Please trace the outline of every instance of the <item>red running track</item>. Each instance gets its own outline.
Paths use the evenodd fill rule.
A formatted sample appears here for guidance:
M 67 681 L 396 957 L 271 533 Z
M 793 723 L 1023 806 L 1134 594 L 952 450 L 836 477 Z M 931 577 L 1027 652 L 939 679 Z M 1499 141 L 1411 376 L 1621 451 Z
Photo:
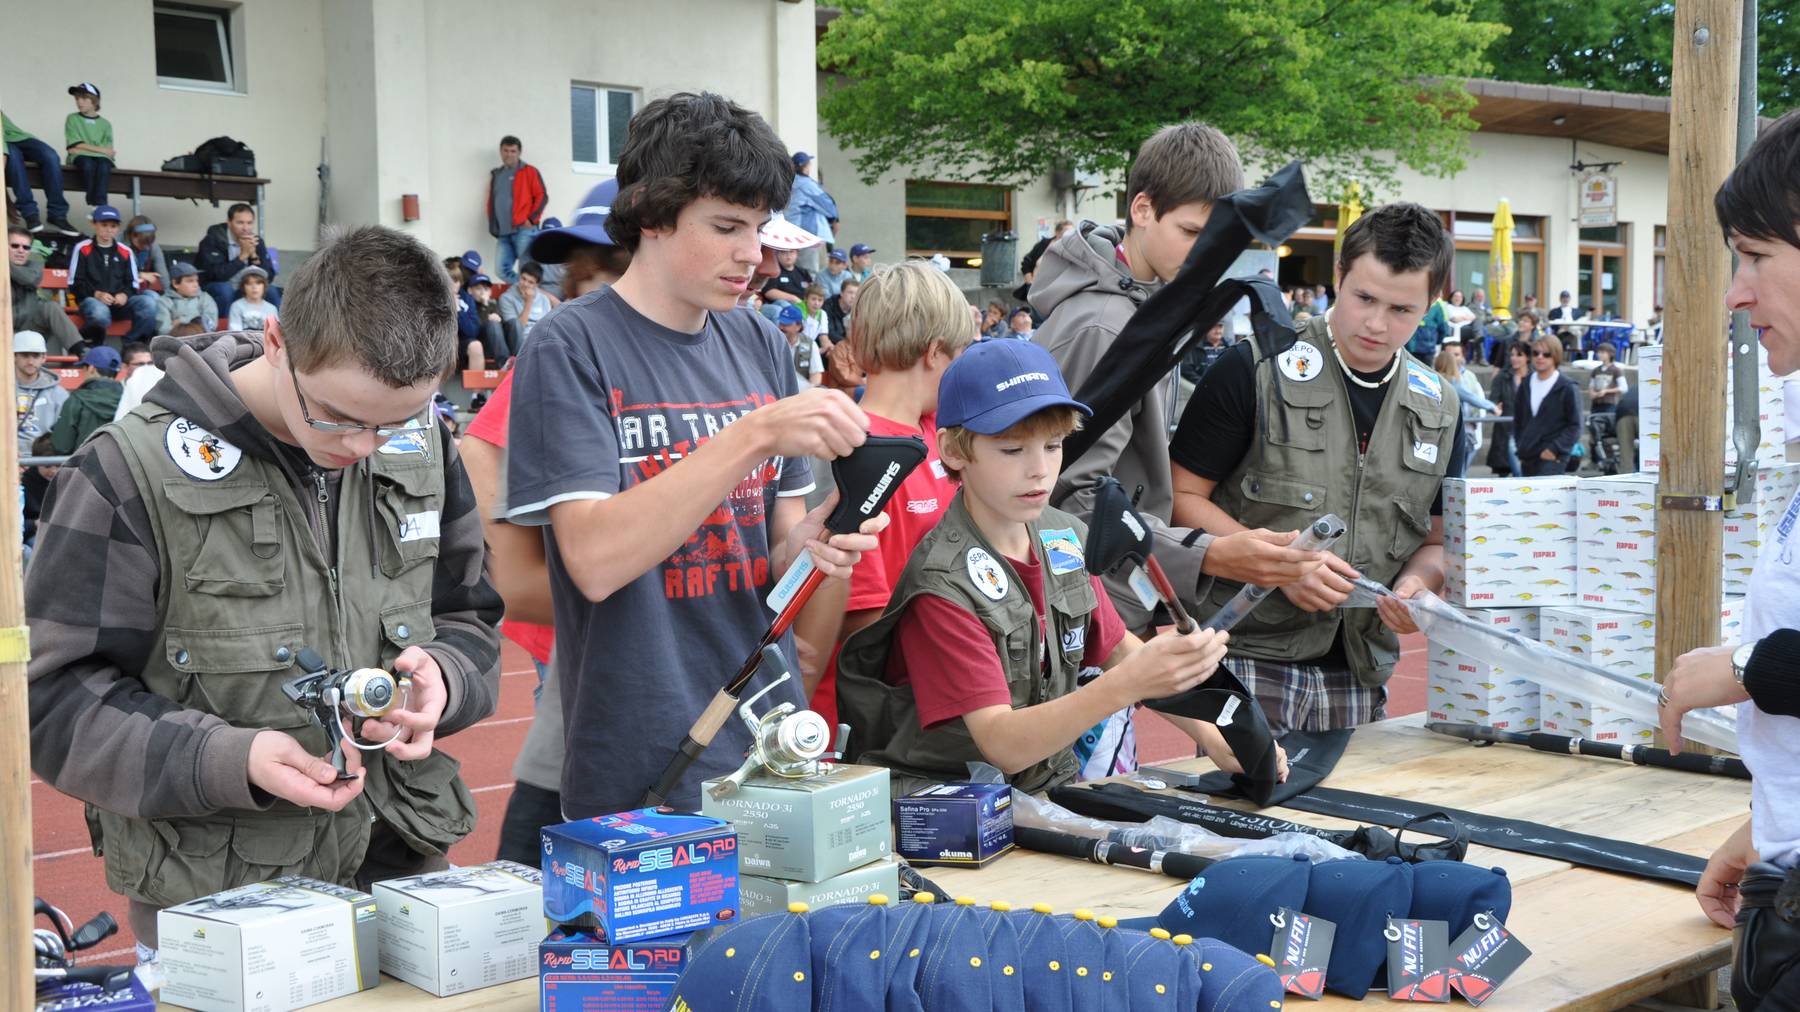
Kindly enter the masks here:
M 536 672 L 523 650 L 506 641 L 502 659 L 503 673 L 500 706 L 492 717 L 440 743 L 442 748 L 463 762 L 462 774 L 480 806 L 476 831 L 451 850 L 450 860 L 458 865 L 479 863 L 494 858 L 503 814 L 512 786 L 511 767 L 531 719 Z M 92 854 L 81 804 L 34 779 L 31 786 L 32 800 L 35 891 L 81 923 L 101 910 L 109 910 L 120 922 L 120 932 L 82 962 L 130 962 L 134 940 L 124 918 L 125 903 L 106 887 L 101 859 Z M 1414 635 L 1403 640 L 1403 657 L 1390 685 L 1389 715 L 1396 716 L 1423 710 L 1425 693 L 1424 637 Z M 1154 714 L 1142 714 L 1138 725 L 1140 760 L 1147 763 L 1164 762 L 1194 754 L 1190 739 Z

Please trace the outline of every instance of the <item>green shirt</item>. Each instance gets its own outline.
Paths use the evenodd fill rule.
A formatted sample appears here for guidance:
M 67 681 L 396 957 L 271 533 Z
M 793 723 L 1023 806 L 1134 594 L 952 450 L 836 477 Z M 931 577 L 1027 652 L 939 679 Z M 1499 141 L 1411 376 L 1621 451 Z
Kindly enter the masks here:
M 0 139 L 7 144 L 11 144 L 34 138 L 33 134 L 17 126 L 4 112 L 0 112 L 0 134 L 4 134 Z
M 77 144 L 87 144 L 109 149 L 113 147 L 113 132 L 110 122 L 99 116 L 87 117 L 77 112 L 69 114 L 65 121 L 65 148 L 72 147 Z M 81 152 L 78 156 L 95 157 L 103 157 L 110 161 L 114 160 L 109 156 L 100 155 L 93 152 Z

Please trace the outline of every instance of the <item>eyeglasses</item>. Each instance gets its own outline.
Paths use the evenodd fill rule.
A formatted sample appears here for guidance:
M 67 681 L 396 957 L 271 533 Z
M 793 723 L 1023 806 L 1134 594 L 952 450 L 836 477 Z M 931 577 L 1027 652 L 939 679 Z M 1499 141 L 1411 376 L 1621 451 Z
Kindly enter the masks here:
M 429 428 L 428 424 L 417 422 L 395 426 L 371 426 L 358 423 L 345 423 L 317 420 L 310 415 L 306 400 L 298 382 L 297 371 L 290 356 L 288 363 L 291 378 L 304 421 L 314 430 L 335 435 L 352 435 L 366 432 L 372 433 L 379 439 L 388 439 L 400 434 L 422 432 Z
M 1530 353 L 1532 358 L 1553 358 L 1552 353 L 1540 350 L 1534 350 Z
M 29 242 L 20 243 L 14 242 L 9 242 L 9 248 L 12 249 L 28 250 L 32 248 L 32 244 Z

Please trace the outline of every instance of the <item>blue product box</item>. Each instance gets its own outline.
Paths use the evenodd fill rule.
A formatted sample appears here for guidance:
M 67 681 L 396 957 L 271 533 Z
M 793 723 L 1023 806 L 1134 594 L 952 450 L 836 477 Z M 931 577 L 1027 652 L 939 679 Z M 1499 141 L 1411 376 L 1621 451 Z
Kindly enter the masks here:
M 556 923 L 581 927 L 594 926 L 613 944 L 692 931 L 735 919 L 739 911 L 737 834 L 730 823 L 712 817 L 644 809 L 542 828 L 545 915 Z
M 897 839 L 896 853 L 914 865 L 937 866 L 981 867 L 1012 849 L 1014 842 L 1011 787 L 1004 784 L 948 784 L 929 787 L 894 801 L 894 820 Z
M 128 986 L 109 992 L 95 984 L 76 982 L 63 983 L 54 988 L 40 988 L 36 994 L 35 1012 L 73 1012 L 99 1009 L 105 1012 L 156 1012 L 156 1000 L 133 974 Z
M 540 943 L 539 971 L 540 987 L 540 1012 L 663 1012 L 703 933 L 686 934 L 614 944 L 595 932 L 560 926 Z

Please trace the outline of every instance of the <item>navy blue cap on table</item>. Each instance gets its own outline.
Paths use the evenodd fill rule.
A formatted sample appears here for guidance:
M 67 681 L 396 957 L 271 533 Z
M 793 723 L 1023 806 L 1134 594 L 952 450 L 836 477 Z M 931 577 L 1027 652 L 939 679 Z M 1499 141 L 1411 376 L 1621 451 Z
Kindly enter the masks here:
M 1087 406 L 1073 399 L 1051 353 L 1039 345 L 1023 341 L 977 343 L 952 362 L 939 382 L 938 427 L 959 426 L 980 434 L 997 435 L 1038 411 L 1057 406 L 1071 406 L 1084 415 L 1092 415 Z
M 89 219 L 95 222 L 120 222 L 122 218 L 118 210 L 112 206 L 103 204 L 94 208 Z
M 1359 1001 L 1368 993 L 1387 957 L 1387 947 L 1383 932 L 1390 917 L 1401 921 L 1412 908 L 1413 868 L 1398 857 L 1388 857 L 1384 862 L 1353 858 L 1327 860 L 1313 865 L 1304 910 L 1337 926 L 1325 979 L 1326 988 Z
M 565 226 L 555 219 L 545 219 L 544 226 L 528 245 L 527 256 L 540 263 L 558 264 L 565 262 L 573 250 L 584 244 L 612 246 L 616 244 L 606 231 L 606 222 L 619 191 L 616 179 L 607 179 L 591 188 L 573 213 L 570 224 Z
M 101 91 L 97 86 L 90 82 L 82 82 L 68 88 L 68 94 L 73 96 L 80 95 L 87 95 L 92 97 L 97 100 L 101 98 Z
M 1490 912 L 1503 923 L 1510 913 L 1512 893 L 1505 869 L 1445 860 L 1433 860 L 1413 864 L 1413 888 L 1410 918 L 1421 920 L 1447 921 L 1449 938 L 1454 939 L 1471 926 L 1475 914 Z
M 849 252 L 850 256 L 860 256 L 870 254 L 876 252 L 876 248 L 867 244 L 861 243 L 857 243 L 852 245 Z
M 465 252 L 460 258 L 460 266 L 466 274 L 473 274 L 479 270 L 483 262 L 481 255 L 476 251 L 472 249 Z
M 1195 878 L 1157 917 L 1154 923 L 1175 934 L 1215 938 L 1248 953 L 1266 953 L 1275 930 L 1269 917 L 1283 907 L 1305 911 L 1312 865 L 1305 856 L 1252 855 L 1223 859 Z

